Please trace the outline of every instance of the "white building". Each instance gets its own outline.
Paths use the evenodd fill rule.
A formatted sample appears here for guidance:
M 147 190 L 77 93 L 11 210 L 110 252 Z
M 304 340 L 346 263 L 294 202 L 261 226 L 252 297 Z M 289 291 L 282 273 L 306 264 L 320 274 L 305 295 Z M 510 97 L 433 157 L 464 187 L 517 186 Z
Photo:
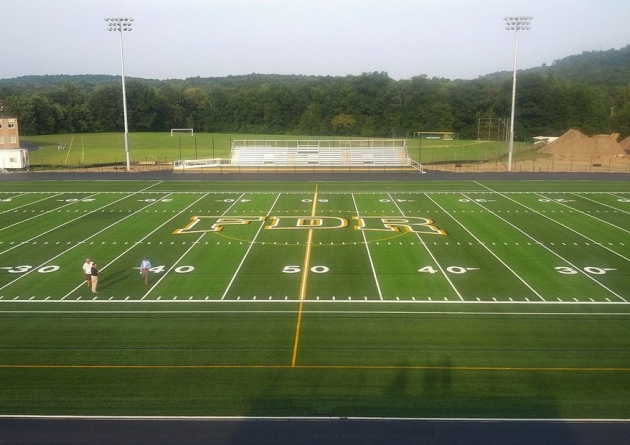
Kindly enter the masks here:
M 0 171 L 6 170 L 21 169 L 26 169 L 29 165 L 28 150 L 24 149 L 0 149 Z

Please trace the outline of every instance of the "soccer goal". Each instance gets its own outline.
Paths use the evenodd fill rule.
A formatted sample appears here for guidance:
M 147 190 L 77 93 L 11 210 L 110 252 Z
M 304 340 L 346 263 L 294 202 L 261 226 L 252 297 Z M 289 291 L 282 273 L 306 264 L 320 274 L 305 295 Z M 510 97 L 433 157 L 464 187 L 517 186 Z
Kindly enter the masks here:
M 185 129 L 171 129 L 171 137 L 174 137 L 175 134 L 189 134 L 190 136 L 194 136 L 194 131 L 192 128 L 189 128 Z
M 478 129 L 477 140 L 496 141 L 507 141 L 509 136 L 510 118 L 478 118 Z

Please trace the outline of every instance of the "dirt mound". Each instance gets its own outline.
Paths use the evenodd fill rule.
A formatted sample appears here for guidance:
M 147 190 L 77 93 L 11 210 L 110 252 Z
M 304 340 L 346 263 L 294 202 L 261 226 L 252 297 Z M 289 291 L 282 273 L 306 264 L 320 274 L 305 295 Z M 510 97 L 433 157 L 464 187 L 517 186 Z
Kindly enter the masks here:
M 555 141 L 540 149 L 539 152 L 563 157 L 586 158 L 617 157 L 625 155 L 624 147 L 616 141 L 615 135 L 598 135 L 591 137 L 586 136 L 577 130 L 571 129 Z
M 621 141 L 619 144 L 625 151 L 630 150 L 630 136 Z

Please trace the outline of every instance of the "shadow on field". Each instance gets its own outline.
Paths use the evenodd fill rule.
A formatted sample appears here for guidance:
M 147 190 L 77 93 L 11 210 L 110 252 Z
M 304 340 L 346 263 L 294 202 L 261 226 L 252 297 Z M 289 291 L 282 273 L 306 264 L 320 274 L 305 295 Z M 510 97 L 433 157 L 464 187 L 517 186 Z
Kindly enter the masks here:
M 247 416 L 292 416 L 339 417 L 462 418 L 508 419 L 560 419 L 567 415 L 560 412 L 556 398 L 557 382 L 543 372 L 529 371 L 459 369 L 446 357 L 423 369 L 402 365 L 397 368 L 303 368 L 275 370 L 273 377 L 267 375 L 258 379 L 261 384 L 265 382 L 266 386 L 257 388 L 257 398 L 251 401 L 249 410 L 243 414 Z
M 439 362 L 434 364 L 429 361 L 428 366 L 430 369 L 423 370 L 424 378 L 424 392 L 428 394 L 435 395 L 443 394 L 446 396 L 452 394 L 453 372 L 453 364 L 450 358 L 444 358 Z
M 273 420 L 263 419 L 235 424 L 224 437 L 227 443 L 237 444 L 248 443 L 255 437 L 255 443 L 344 444 L 417 443 L 457 443 L 480 444 L 529 443 L 547 444 L 568 443 L 591 443 L 583 440 L 582 425 L 577 423 L 522 420 L 534 417 L 545 419 L 560 419 L 561 415 L 552 396 L 553 390 L 542 374 L 530 373 L 521 382 L 533 395 L 529 397 L 507 392 L 509 380 L 513 379 L 509 372 L 497 377 L 497 372 L 471 371 L 483 386 L 482 390 L 469 388 L 470 378 L 461 371 L 454 369 L 450 358 L 435 361 L 429 370 L 402 365 L 397 369 L 308 369 L 278 370 L 265 388 L 260 389 L 261 398 L 251 403 L 251 412 L 244 413 L 245 417 L 255 417 L 278 409 L 294 419 Z
M 114 285 L 120 282 L 135 283 L 141 283 L 142 279 L 139 274 L 134 270 L 130 270 L 127 268 L 120 269 L 112 270 L 108 269 L 102 273 L 104 276 L 106 272 L 106 280 L 103 276 L 101 283 L 101 290 L 106 290 L 109 285 Z

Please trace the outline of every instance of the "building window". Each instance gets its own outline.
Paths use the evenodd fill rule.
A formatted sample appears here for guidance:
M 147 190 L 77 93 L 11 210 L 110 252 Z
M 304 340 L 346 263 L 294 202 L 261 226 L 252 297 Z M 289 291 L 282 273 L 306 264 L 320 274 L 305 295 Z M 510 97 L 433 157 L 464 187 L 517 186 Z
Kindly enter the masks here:
M 10 136 L 10 143 L 13 144 L 17 143 L 17 139 L 16 136 Z
M 0 144 L 4 144 L 4 139 L 1 135 L 0 138 Z
M 0 129 L 2 129 L 3 125 L 3 123 L 1 119 L 0 121 Z
M 10 129 L 15 128 L 15 122 L 8 122 L 8 128 Z

